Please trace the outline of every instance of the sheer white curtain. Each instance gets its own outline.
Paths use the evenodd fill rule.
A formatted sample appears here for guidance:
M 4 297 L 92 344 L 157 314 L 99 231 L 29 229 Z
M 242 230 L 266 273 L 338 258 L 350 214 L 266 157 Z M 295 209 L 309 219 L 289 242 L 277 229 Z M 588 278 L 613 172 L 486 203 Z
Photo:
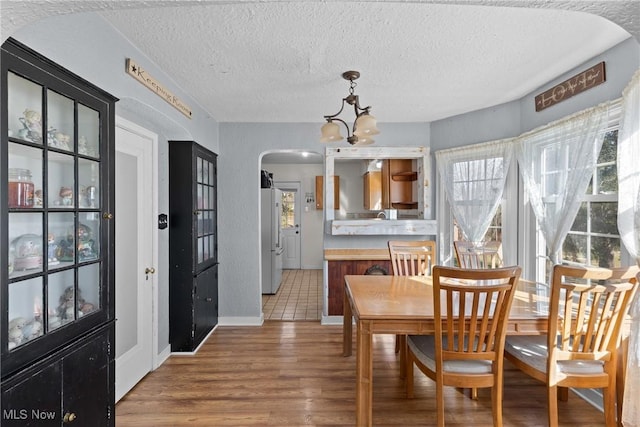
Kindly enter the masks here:
M 606 103 L 525 133 L 516 139 L 515 147 L 520 170 L 536 219 L 546 241 L 552 263 L 557 263 L 562 243 L 573 222 L 581 203 L 581 198 L 585 193 L 592 175 L 602 143 L 604 131 L 608 124 L 608 115 L 610 103 Z
M 436 161 L 446 195 L 452 209 L 453 215 L 466 238 L 473 242 L 481 241 L 488 228 L 502 198 L 504 186 L 512 156 L 512 139 L 506 139 L 470 146 L 438 151 L 435 153 Z
M 630 254 L 637 259 L 640 266 L 640 208 L 640 167 L 638 163 L 640 159 L 640 71 L 639 69 L 623 92 L 621 125 L 618 135 L 618 157 L 617 161 L 618 179 L 618 227 L 622 241 Z M 640 294 L 637 294 L 631 309 L 632 321 L 628 355 L 622 420 L 625 427 L 640 427 L 640 401 L 638 397 L 640 393 Z

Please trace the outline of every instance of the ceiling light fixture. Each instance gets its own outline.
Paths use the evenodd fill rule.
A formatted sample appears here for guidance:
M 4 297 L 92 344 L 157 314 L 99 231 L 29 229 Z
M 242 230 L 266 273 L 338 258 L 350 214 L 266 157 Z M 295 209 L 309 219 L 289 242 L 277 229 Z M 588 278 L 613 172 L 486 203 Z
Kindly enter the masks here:
M 340 126 L 334 121 L 341 122 L 347 129 L 347 141 L 352 145 L 369 145 L 375 143 L 371 136 L 380 133 L 376 126 L 377 120 L 373 116 L 369 114 L 370 106 L 362 108 L 359 104 L 359 97 L 353 93 L 356 86 L 355 82 L 360 76 L 359 71 L 347 71 L 342 74 L 343 79 L 350 81 L 349 95 L 342 100 L 342 105 L 340 109 L 336 114 L 323 116 L 327 122 L 321 127 L 321 142 L 336 142 L 345 139 L 340 132 Z M 345 103 L 354 106 L 356 118 L 353 125 L 353 132 L 345 121 L 337 117 L 341 114 L 345 106 Z

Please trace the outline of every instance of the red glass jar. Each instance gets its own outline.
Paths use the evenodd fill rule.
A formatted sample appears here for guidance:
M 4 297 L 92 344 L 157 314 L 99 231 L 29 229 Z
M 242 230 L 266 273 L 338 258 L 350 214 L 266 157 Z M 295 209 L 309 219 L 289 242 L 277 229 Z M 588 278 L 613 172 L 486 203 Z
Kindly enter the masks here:
M 29 208 L 34 206 L 34 185 L 31 179 L 31 171 L 27 169 L 11 168 L 9 170 L 8 195 L 8 208 Z

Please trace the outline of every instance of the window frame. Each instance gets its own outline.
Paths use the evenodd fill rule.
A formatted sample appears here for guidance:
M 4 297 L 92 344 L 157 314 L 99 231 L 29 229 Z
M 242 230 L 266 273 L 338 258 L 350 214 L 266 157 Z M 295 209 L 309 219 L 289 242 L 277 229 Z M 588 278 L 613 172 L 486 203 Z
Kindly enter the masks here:
M 518 220 L 523 224 L 519 228 L 522 238 L 522 242 L 519 246 L 519 252 L 522 256 L 520 260 L 524 266 L 533 265 L 531 277 L 523 267 L 523 276 L 539 283 L 547 283 L 551 266 L 549 261 L 546 243 L 537 223 L 535 216 L 527 198 L 521 178 L 519 178 L 520 184 L 520 192 L 523 202 L 519 204 Z M 613 202 L 618 203 L 618 191 L 605 194 L 595 194 L 593 187 L 596 182 L 599 168 L 609 164 L 615 164 L 616 160 L 607 162 L 597 163 L 594 167 L 591 187 L 591 194 L 585 194 L 582 198 L 582 203 Z M 619 106 L 611 109 L 608 127 L 603 132 L 607 133 L 619 129 L 621 114 L 621 107 Z M 620 244 L 620 265 L 632 265 L 634 262 L 621 241 Z M 573 265 L 590 265 L 591 255 L 591 249 L 588 245 L 587 263 L 580 263 L 566 260 L 562 251 L 562 262 Z M 583 234 L 593 238 L 604 233 L 595 233 L 588 228 Z M 535 242 L 534 246 L 527 247 L 525 242 Z M 570 230 L 568 234 L 579 235 L 580 233 Z M 610 234 L 604 237 L 612 237 Z M 614 236 L 621 238 L 618 234 Z M 555 141 L 550 141 L 551 145 Z

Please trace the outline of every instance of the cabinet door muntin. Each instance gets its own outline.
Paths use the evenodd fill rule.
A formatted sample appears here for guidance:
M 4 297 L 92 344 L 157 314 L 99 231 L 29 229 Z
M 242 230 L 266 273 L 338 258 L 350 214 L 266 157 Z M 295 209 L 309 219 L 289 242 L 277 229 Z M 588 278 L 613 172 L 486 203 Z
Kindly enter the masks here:
M 3 356 L 25 348 L 26 344 L 55 331 L 71 328 L 70 334 L 79 332 L 83 326 L 72 326 L 82 319 L 101 312 L 106 308 L 102 251 L 101 209 L 108 204 L 104 198 L 102 174 L 108 172 L 103 163 L 108 157 L 101 140 L 108 127 L 107 103 L 41 70 L 30 73 L 30 65 L 12 59 L 6 62 L 3 101 L 6 105 L 2 134 L 5 153 L 1 172 L 7 191 L 1 204 L 4 217 L 0 234 L 6 245 L 3 251 L 3 305 L 7 310 L 2 317 Z M 43 345 L 50 350 L 64 341 L 63 335 Z M 12 357 L 6 364 L 12 370 L 21 363 Z

